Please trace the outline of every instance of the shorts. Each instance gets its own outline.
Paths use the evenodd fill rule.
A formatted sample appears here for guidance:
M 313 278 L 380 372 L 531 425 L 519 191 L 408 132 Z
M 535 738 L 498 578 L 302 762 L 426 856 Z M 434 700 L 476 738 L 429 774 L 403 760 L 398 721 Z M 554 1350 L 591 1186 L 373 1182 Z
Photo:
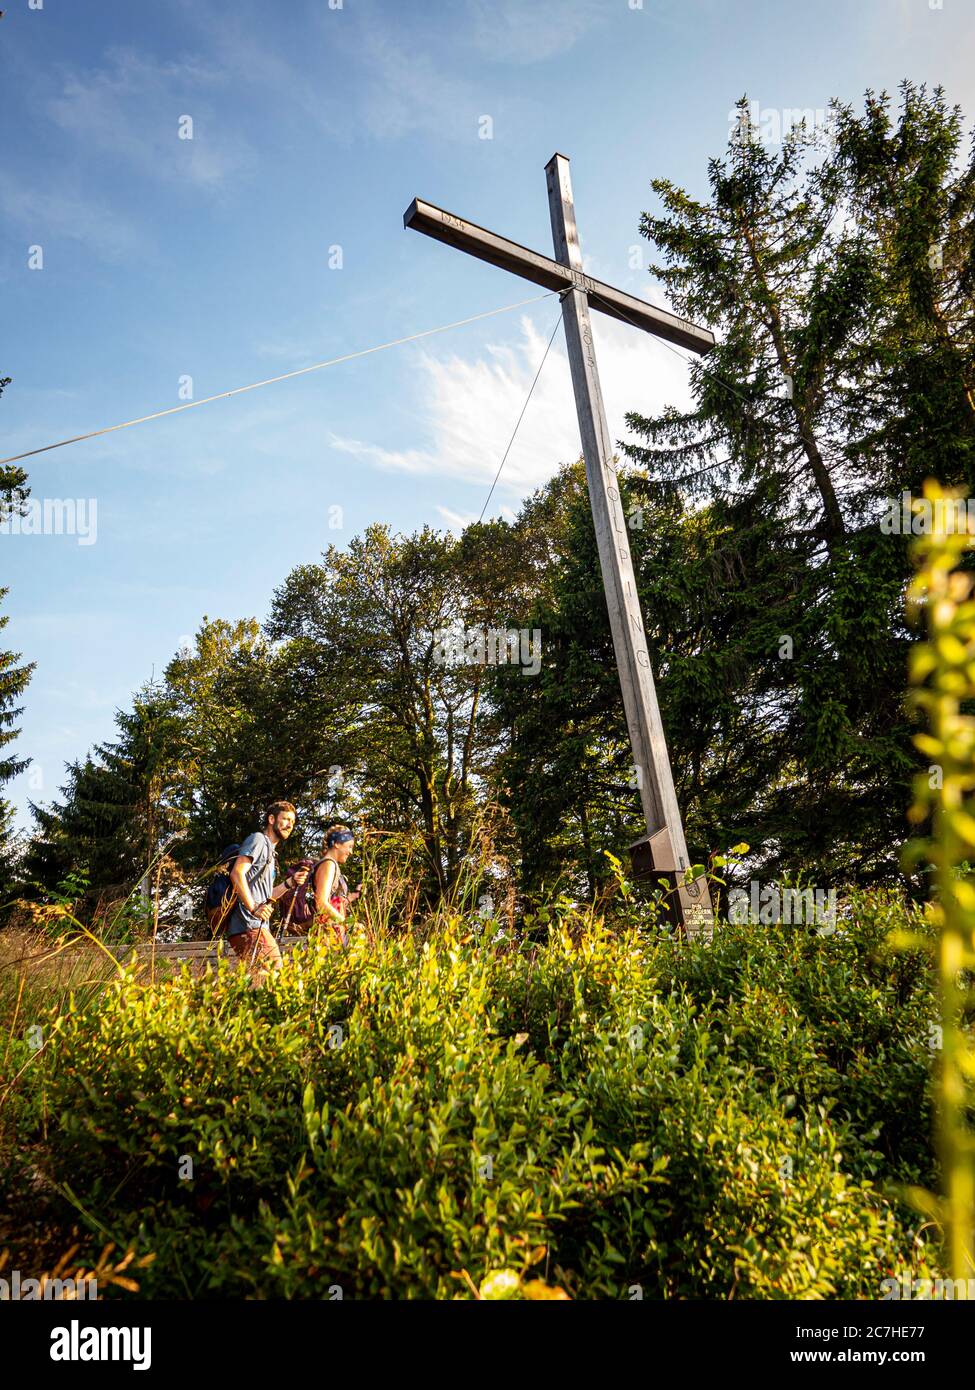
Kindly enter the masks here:
M 282 964 L 282 957 L 278 946 L 267 926 L 256 928 L 227 937 L 228 941 L 238 958 L 244 961 L 255 978 L 263 980 L 272 971 L 280 968 Z

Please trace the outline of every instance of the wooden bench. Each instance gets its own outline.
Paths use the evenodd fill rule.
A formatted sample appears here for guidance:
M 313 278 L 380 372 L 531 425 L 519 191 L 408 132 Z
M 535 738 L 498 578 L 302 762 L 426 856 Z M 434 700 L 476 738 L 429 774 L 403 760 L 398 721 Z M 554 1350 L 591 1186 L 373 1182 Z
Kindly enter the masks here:
M 189 964 L 193 973 L 201 973 L 208 968 L 215 967 L 221 959 L 233 961 L 237 959 L 226 938 L 221 936 L 213 940 L 194 940 L 170 943 L 143 942 L 116 951 L 119 961 L 128 960 L 134 950 L 140 964 L 170 966 L 177 968 L 184 963 Z M 288 936 L 277 940 L 282 956 L 290 954 L 297 946 L 307 942 L 307 937 Z
M 195 976 L 216 967 L 221 958 L 235 963 L 237 959 L 224 937 L 216 940 L 198 940 L 169 943 L 147 941 L 100 946 L 89 939 L 58 944 L 35 940 L 20 957 L 13 957 L 5 963 L 31 974 L 32 985 L 41 988 L 75 989 L 109 984 L 116 975 L 115 961 L 126 967 L 135 955 L 140 975 L 147 974 L 151 980 L 158 973 L 164 976 L 172 974 L 186 964 Z M 307 941 L 307 937 L 287 936 L 277 942 L 283 955 L 289 955 L 298 946 Z

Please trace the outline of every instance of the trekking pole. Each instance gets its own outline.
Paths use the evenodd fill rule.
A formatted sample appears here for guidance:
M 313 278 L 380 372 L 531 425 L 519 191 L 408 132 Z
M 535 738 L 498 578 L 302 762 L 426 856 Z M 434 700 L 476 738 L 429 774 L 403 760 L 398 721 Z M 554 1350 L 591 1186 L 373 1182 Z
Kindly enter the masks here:
M 282 940 L 291 921 L 292 915 L 296 900 L 298 890 L 301 886 L 296 884 L 291 892 L 291 901 L 286 915 L 275 934 L 275 940 Z
M 291 919 L 295 903 L 296 892 L 294 892 L 286 915 L 275 934 L 275 940 L 283 940 Z
M 249 970 L 252 970 L 256 959 L 257 949 L 260 939 L 261 930 L 262 930 L 265 923 L 262 922 L 260 927 L 256 930 L 252 953 L 248 967 Z

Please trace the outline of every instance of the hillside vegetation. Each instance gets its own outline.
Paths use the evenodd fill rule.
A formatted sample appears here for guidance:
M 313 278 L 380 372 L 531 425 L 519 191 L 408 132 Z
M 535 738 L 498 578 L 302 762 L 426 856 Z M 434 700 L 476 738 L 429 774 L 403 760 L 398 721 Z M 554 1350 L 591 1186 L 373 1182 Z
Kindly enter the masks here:
M 93 1267 L 107 1241 L 139 1262 L 127 1271 L 142 1297 L 339 1298 L 581 1297 L 586 1298 L 877 1298 L 888 1273 L 929 1267 L 928 1229 L 896 1196 L 897 1184 L 937 1185 L 930 1155 L 929 1065 L 934 1004 L 924 951 L 890 953 L 884 939 L 897 926 L 930 935 L 924 920 L 881 893 L 849 900 L 835 929 L 720 924 L 711 947 L 565 910 L 543 911 L 520 941 L 478 918 L 444 915 L 410 931 L 361 933 L 347 953 L 311 941 L 265 989 L 251 989 L 242 970 L 142 984 L 133 965 L 64 998 L 37 985 L 20 990 L 20 1018 L 42 1027 L 32 1046 L 22 1025 L 8 1040 L 2 1078 L 2 1166 L 6 1213 L 0 1240 L 21 1267 L 50 1267 L 74 1243 L 74 1263 Z

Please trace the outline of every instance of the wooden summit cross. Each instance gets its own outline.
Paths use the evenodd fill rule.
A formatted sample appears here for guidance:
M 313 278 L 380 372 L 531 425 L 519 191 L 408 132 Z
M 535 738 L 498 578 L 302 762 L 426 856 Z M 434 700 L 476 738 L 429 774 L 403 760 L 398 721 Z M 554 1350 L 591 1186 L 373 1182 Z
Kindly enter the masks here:
M 541 255 L 417 198 L 404 215 L 404 225 L 551 289 L 562 291 L 563 313 L 570 366 L 601 567 L 633 756 L 648 834 L 630 848 L 635 870 L 640 877 L 663 876 L 676 885 L 675 916 L 688 935 L 710 934 L 713 919 L 710 898 L 703 880 L 684 885 L 682 872 L 690 863 L 658 704 L 635 581 L 595 357 L 588 306 L 703 355 L 716 342 L 710 332 L 584 274 L 574 209 L 567 157 L 556 153 L 546 166 L 550 214 L 556 259 Z

